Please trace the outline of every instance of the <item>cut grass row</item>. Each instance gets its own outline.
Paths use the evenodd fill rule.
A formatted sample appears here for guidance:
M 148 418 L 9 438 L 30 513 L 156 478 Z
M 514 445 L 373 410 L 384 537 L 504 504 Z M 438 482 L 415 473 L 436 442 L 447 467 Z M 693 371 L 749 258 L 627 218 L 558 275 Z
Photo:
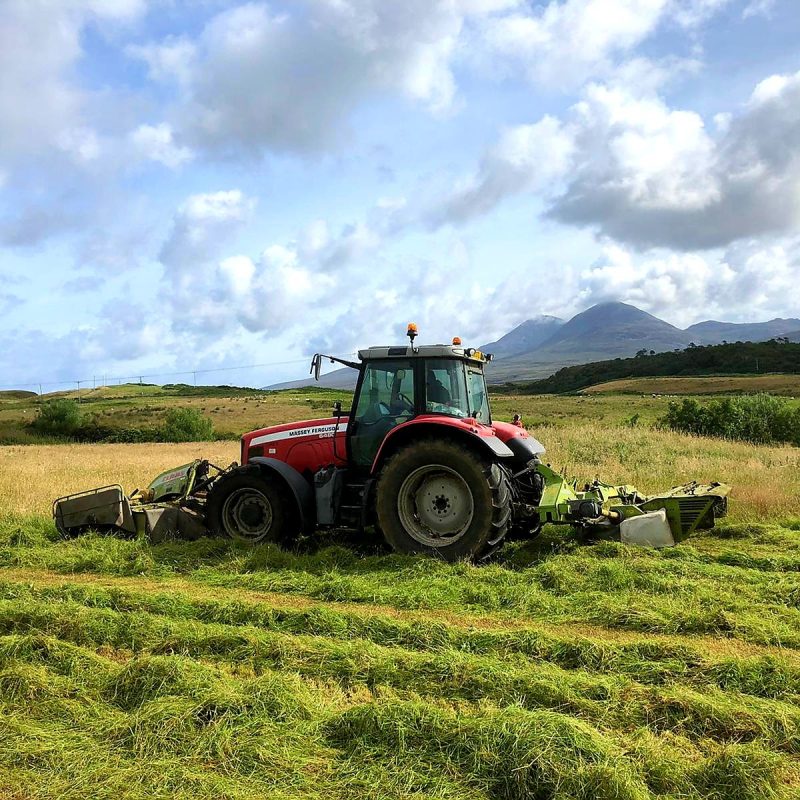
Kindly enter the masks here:
M 4 698 L 1 728 L 6 746 L 0 753 L 0 780 L 11 776 L 33 796 L 91 797 L 282 797 L 597 798 L 641 800 L 657 797 L 730 799 L 784 797 L 795 768 L 790 760 L 755 743 L 697 745 L 684 738 L 642 730 L 632 733 L 601 729 L 558 712 L 481 704 L 454 704 L 379 687 L 354 693 L 332 683 L 271 671 L 243 676 L 221 665 L 203 664 L 178 656 L 140 656 L 120 663 L 46 637 L 7 637 L 0 644 Z M 37 699 L 26 706 L 13 701 Z
M 22 706 L 29 721 L 47 724 L 57 719 L 66 730 L 100 729 L 106 748 L 144 758 L 189 753 L 234 772 L 254 774 L 265 757 L 276 760 L 269 729 L 292 742 L 291 728 L 305 728 L 303 754 L 307 760 L 314 739 L 323 738 L 318 753 L 336 749 L 359 762 L 377 757 L 394 763 L 406 782 L 419 780 L 406 759 L 415 752 L 442 765 L 438 779 L 460 766 L 459 782 L 472 783 L 492 797 L 558 796 L 546 792 L 551 781 L 580 789 L 579 797 L 647 797 L 670 790 L 667 771 L 691 779 L 695 797 L 733 797 L 697 774 L 698 755 L 712 753 L 711 761 L 736 755 L 764 772 L 755 787 L 748 769 L 734 784 L 736 791 L 755 792 L 777 786 L 780 772 L 794 770 L 793 757 L 798 745 L 798 711 L 786 703 L 747 700 L 733 693 L 654 690 L 631 685 L 614 688 L 619 679 L 591 680 L 579 674 L 565 685 L 563 677 L 534 666 L 542 675 L 526 682 L 527 694 L 507 694 L 500 704 L 482 687 L 479 702 L 470 696 L 470 687 L 452 680 L 466 673 L 429 675 L 413 662 L 382 664 L 377 650 L 353 642 L 346 660 L 335 652 L 309 659 L 309 650 L 272 645 L 278 663 L 262 655 L 270 649 L 263 634 L 250 633 L 261 645 L 262 661 L 247 658 L 241 646 L 242 630 L 233 649 L 224 630 L 186 628 L 183 639 L 174 625 L 164 639 L 139 632 L 128 651 L 110 651 L 111 658 L 91 652 L 100 639 L 116 638 L 108 613 L 83 636 L 84 646 L 52 636 L 11 634 L 0 637 L 0 683 L 6 703 L 16 704 L 17 711 L 4 717 L 6 732 Z M 684 758 L 659 756 L 664 769 L 653 787 L 631 756 L 629 741 L 680 743 Z M 523 754 L 547 771 L 534 770 L 518 783 Z M 587 767 L 601 755 L 607 769 L 572 772 L 577 767 Z M 508 684 L 501 664 L 491 677 Z M 255 733 L 267 739 L 253 750 Z M 611 779 L 618 773 L 629 775 L 621 784 Z M 590 696 L 599 690 L 602 701 Z
M 567 545 L 546 536 L 537 542 L 508 548 L 506 563 L 483 567 L 449 565 L 428 559 L 385 555 L 360 556 L 351 549 L 328 547 L 313 553 L 288 552 L 269 546 L 247 551 L 219 538 L 159 545 L 94 536 L 55 542 L 46 521 L 37 527 L 28 522 L 6 527 L 0 542 L 0 566 L 45 569 L 61 573 L 90 572 L 111 575 L 185 576 L 199 585 L 297 595 L 324 601 L 387 605 L 402 609 L 445 609 L 460 613 L 489 613 L 504 617 L 556 623 L 584 622 L 622 630 L 672 634 L 718 635 L 762 645 L 800 648 L 800 596 L 796 572 L 779 560 L 797 558 L 798 531 L 773 525 L 767 533 L 772 542 L 784 541 L 786 553 L 769 569 L 769 564 L 754 565 L 747 553 L 748 539 L 720 539 L 714 536 L 698 537 L 692 544 L 664 551 L 629 548 L 612 542 L 588 546 Z M 718 550 L 720 542 L 738 541 L 740 549 Z M 735 528 L 737 535 L 753 527 Z M 755 535 L 768 535 L 760 527 Z
M 46 518 L 4 518 L 0 531 L 0 794 L 30 798 L 323 798 L 641 798 L 714 800 L 793 797 L 800 782 L 800 653 L 800 617 L 796 593 L 797 526 L 734 524 L 668 552 L 636 550 L 609 543 L 578 547 L 549 530 L 539 542 L 509 547 L 505 562 L 481 568 L 378 553 L 367 543 L 291 552 L 268 546 L 246 551 L 224 540 L 151 544 L 98 536 L 60 541 Z

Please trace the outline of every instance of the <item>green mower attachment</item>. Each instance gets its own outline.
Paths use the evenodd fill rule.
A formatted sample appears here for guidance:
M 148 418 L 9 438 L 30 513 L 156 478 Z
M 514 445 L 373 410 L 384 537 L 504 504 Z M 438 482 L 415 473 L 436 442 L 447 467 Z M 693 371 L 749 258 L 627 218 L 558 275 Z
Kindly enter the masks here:
M 183 538 L 194 539 L 207 535 L 204 513 L 205 498 L 211 485 L 226 471 L 205 460 L 197 460 L 162 473 L 153 480 L 145 490 L 135 490 L 127 497 L 120 485 L 111 485 L 58 498 L 53 502 L 53 516 L 56 527 L 63 536 L 73 536 L 89 529 L 134 535 L 146 534 L 154 542 L 161 541 L 168 535 L 177 534 Z
M 713 528 L 716 518 L 726 516 L 729 486 L 719 483 L 702 484 L 691 482 L 652 496 L 641 495 L 635 487 L 628 485 L 609 485 L 597 480 L 578 489 L 577 481 L 569 481 L 544 464 L 538 463 L 529 466 L 544 478 L 544 488 L 538 510 L 541 523 L 568 524 L 591 535 L 618 534 L 622 542 L 660 547 L 674 545 L 699 529 Z

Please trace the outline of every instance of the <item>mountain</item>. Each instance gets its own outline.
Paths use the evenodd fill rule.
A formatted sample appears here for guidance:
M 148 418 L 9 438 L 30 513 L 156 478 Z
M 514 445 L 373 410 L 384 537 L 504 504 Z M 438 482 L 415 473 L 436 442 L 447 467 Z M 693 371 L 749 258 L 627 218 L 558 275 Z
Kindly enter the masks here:
M 561 326 L 536 349 L 494 362 L 488 374 L 493 383 L 546 376 L 563 367 L 611 358 L 633 356 L 641 349 L 663 351 L 686 347 L 690 341 L 682 330 L 631 305 L 619 302 L 609 302 L 596 305 L 577 315 Z
M 731 323 L 716 321 L 708 321 L 697 323 L 688 327 L 686 332 L 695 344 L 717 344 L 722 342 L 749 341 L 756 342 L 765 341 L 780 336 L 785 336 L 797 333 L 800 328 L 800 319 L 792 318 L 788 319 L 776 318 L 767 322 L 755 323 Z
M 506 358 L 533 350 L 556 333 L 564 324 L 564 320 L 553 316 L 542 315 L 525 321 L 496 341 L 480 346 L 479 349 L 484 352 L 491 353 L 497 359 Z
M 777 336 L 786 336 L 793 341 L 800 341 L 800 319 L 776 319 L 759 323 L 736 323 L 709 321 L 697 323 L 684 330 L 626 303 L 608 302 L 593 306 L 565 322 L 554 316 L 539 316 L 524 322 L 494 342 L 481 346 L 481 350 L 493 354 L 494 360 L 486 367 L 487 381 L 495 384 L 548 377 L 563 367 L 632 356 L 641 350 L 663 352 L 686 348 L 692 342 L 699 345 L 741 341 L 767 341 Z M 346 368 L 333 371 L 322 377 L 319 386 L 331 388 L 353 389 L 355 383 L 355 372 Z M 315 384 L 312 378 L 273 385 L 267 388 L 299 388 Z
M 315 386 L 332 389 L 343 389 L 352 390 L 355 388 L 358 376 L 357 370 L 347 367 L 343 367 L 332 371 L 320 376 L 319 382 L 315 381 L 313 377 L 274 384 L 263 388 L 270 390 L 293 389 Z
M 541 361 L 543 355 L 551 356 L 548 360 L 556 360 L 560 357 L 622 356 L 634 355 L 640 349 L 661 351 L 684 347 L 688 342 L 684 332 L 672 325 L 631 305 L 619 302 L 609 302 L 596 305 L 577 315 L 566 323 L 536 350 L 536 359 Z

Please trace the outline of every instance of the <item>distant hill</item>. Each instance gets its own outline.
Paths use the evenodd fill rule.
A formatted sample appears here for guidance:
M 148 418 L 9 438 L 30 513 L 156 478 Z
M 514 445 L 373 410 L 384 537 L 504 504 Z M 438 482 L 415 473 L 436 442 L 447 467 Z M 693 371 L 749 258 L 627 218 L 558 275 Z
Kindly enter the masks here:
M 625 378 L 591 385 L 580 392 L 592 395 L 615 394 L 663 394 L 694 395 L 747 394 L 766 393 L 794 397 L 800 396 L 800 374 L 770 373 L 748 375 L 712 375 L 641 377 Z
M 610 381 L 639 377 L 715 375 L 742 375 L 766 373 L 800 374 L 800 344 L 770 341 L 758 343 L 742 342 L 728 344 L 689 347 L 685 350 L 631 358 L 601 361 L 563 368 L 550 377 L 526 383 L 510 384 L 503 388 L 510 392 L 541 394 L 573 392 Z
M 596 305 L 577 315 L 559 327 L 535 349 L 506 358 L 500 357 L 491 366 L 487 373 L 492 384 L 548 376 L 561 367 L 616 357 L 632 356 L 641 349 L 662 351 L 685 347 L 690 341 L 682 330 L 632 305 L 616 302 L 610 302 Z
M 800 319 L 793 318 L 789 319 L 776 318 L 769 321 L 758 323 L 731 323 L 715 321 L 708 321 L 697 323 L 688 327 L 685 332 L 695 344 L 718 344 L 724 341 L 730 342 L 741 341 L 765 341 L 778 336 L 784 336 L 792 332 L 800 333 Z
M 499 359 L 525 353 L 535 349 L 555 334 L 564 324 L 564 320 L 553 316 L 542 315 L 535 318 L 527 320 L 516 327 L 496 341 L 480 346 L 480 351 L 492 353 L 495 358 Z
M 536 360 L 557 360 L 561 357 L 589 357 L 596 356 L 605 358 L 611 355 L 630 355 L 641 349 L 660 351 L 675 349 L 688 344 L 685 332 L 658 318 L 631 305 L 617 302 L 596 305 L 577 315 L 562 326 L 536 349 Z M 547 354 L 550 358 L 544 359 Z
M 264 388 L 270 390 L 295 389 L 317 386 L 322 388 L 335 389 L 343 389 L 352 390 L 355 388 L 358 376 L 357 371 L 349 367 L 343 367 L 320 376 L 320 380 L 317 383 L 313 378 L 308 378 L 292 381 L 277 383 Z

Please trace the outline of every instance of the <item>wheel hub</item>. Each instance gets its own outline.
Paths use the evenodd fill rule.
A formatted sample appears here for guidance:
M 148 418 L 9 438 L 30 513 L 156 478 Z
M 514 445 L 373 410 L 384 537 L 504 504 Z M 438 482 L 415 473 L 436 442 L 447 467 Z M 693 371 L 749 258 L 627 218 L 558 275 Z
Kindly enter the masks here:
M 260 541 L 268 536 L 272 527 L 273 517 L 272 506 L 267 497 L 261 492 L 253 488 L 242 488 L 232 493 L 226 500 L 223 506 L 222 513 L 223 522 L 226 530 L 232 538 L 243 540 L 253 543 Z
M 398 497 L 398 511 L 405 530 L 417 541 L 429 547 L 441 547 L 452 544 L 463 536 L 472 521 L 474 510 L 472 492 L 464 479 L 452 469 L 443 465 L 427 465 L 412 472 L 402 484 Z

